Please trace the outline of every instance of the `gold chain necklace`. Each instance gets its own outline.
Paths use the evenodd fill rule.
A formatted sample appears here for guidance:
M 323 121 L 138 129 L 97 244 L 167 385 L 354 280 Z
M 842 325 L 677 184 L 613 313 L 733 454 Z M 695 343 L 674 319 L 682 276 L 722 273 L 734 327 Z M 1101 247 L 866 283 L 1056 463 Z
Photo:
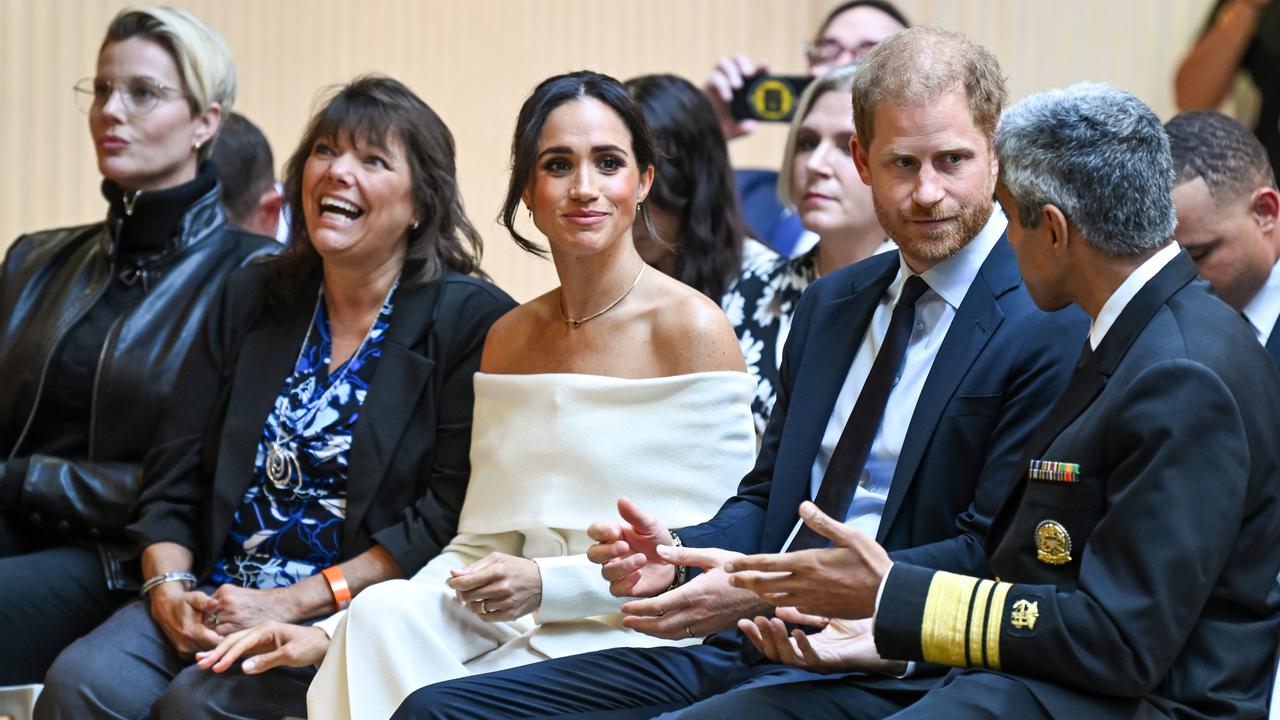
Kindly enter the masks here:
M 646 262 L 642 264 L 641 268 L 631 286 L 620 296 L 606 307 L 596 312 L 581 318 L 570 318 L 565 311 L 563 300 L 563 291 L 562 289 L 559 304 L 560 313 L 563 321 L 575 329 L 589 321 L 603 315 L 616 306 L 630 294 L 636 287 L 647 266 Z

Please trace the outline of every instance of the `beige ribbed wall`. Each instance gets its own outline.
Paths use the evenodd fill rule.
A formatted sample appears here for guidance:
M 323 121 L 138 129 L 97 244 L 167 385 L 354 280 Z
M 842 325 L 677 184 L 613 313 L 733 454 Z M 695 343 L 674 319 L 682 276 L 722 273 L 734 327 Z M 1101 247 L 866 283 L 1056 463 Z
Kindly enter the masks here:
M 802 66 L 799 47 L 834 1 L 825 0 L 343 0 L 173 0 L 173 4 L 193 11 L 225 35 L 235 56 L 242 81 L 237 107 L 263 127 L 275 150 L 278 167 L 291 151 L 319 88 L 374 70 L 403 79 L 438 111 L 455 133 L 466 206 L 487 240 L 485 266 L 501 285 L 522 301 L 552 286 L 555 278 L 548 264 L 517 252 L 493 220 L 504 194 L 507 146 L 518 105 L 537 81 L 557 72 L 588 67 L 624 78 L 648 72 L 676 72 L 700 83 L 718 56 L 736 51 L 772 60 L 776 72 L 799 72 Z M 102 0 L 0 0 L 0 249 L 23 231 L 92 221 L 104 212 L 85 118 L 75 109 L 70 86 L 93 71 L 98 44 L 108 19 L 125 3 Z M 1175 63 L 1195 35 L 1211 0 L 898 0 L 913 21 L 961 30 L 995 51 L 1008 74 L 1013 98 L 1083 79 L 1108 81 L 1136 93 L 1166 117 L 1173 112 L 1171 78 Z M 776 126 L 732 145 L 739 165 L 774 166 L 780 157 L 783 130 Z

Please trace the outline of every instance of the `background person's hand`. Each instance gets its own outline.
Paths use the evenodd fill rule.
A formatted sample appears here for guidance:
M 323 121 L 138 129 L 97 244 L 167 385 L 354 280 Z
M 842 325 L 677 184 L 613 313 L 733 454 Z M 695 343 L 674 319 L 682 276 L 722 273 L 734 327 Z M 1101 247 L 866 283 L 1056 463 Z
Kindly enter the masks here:
M 675 567 L 656 552 L 659 546 L 669 546 L 674 543 L 670 531 L 653 517 L 646 514 L 624 497 L 617 500 L 621 521 L 591 523 L 586 532 L 596 543 L 588 548 L 586 553 L 589 560 L 602 566 L 601 574 L 610 584 L 610 593 L 618 597 L 652 597 L 668 589 L 675 580 Z
M 768 64 L 764 61 L 756 61 L 740 54 L 730 57 L 720 58 L 710 76 L 703 85 L 703 90 L 712 104 L 726 141 L 747 135 L 754 131 L 757 126 L 756 121 L 751 119 L 737 120 L 732 116 L 731 107 L 733 94 L 745 86 L 746 80 L 760 73 L 768 73 Z
M 214 649 L 196 654 L 197 665 L 202 669 L 220 673 L 230 669 L 234 663 L 242 657 L 248 656 L 240 666 L 245 674 L 259 674 L 277 666 L 298 667 L 317 665 L 323 660 L 330 643 L 328 635 L 320 628 L 271 621 L 246 630 L 239 631 L 228 636 Z
M 510 621 L 536 610 L 540 605 L 542 597 L 542 583 L 540 570 L 536 562 L 525 558 L 494 552 L 482 559 L 465 567 L 451 571 L 451 577 L 445 582 L 466 606 L 486 621 Z

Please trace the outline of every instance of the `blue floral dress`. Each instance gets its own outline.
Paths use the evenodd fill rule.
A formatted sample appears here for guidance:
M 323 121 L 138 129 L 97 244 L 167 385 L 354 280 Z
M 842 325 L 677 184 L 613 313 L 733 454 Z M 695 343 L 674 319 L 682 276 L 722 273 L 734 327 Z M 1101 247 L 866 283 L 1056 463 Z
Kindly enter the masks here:
M 221 553 L 213 567 L 213 581 L 260 589 L 289 586 L 338 562 L 346 510 L 348 462 L 353 432 L 375 371 L 393 306 L 393 287 L 363 344 L 345 364 L 330 374 L 331 332 L 323 297 L 317 303 L 312 325 L 291 375 L 286 379 L 262 430 L 254 464 L 255 479 L 244 493 Z M 284 482 L 270 479 L 267 468 L 272 445 L 277 442 L 291 449 L 296 460 L 295 472 Z

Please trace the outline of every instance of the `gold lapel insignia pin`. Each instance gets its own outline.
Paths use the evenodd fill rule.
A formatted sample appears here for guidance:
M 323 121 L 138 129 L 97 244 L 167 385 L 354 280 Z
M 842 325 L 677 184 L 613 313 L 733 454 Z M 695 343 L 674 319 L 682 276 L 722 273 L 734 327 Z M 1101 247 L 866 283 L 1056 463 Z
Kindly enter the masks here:
M 1037 526 L 1035 532 L 1036 556 L 1039 561 L 1052 565 L 1062 565 L 1071 561 L 1071 539 L 1065 527 L 1059 522 L 1050 519 L 1040 522 Z

